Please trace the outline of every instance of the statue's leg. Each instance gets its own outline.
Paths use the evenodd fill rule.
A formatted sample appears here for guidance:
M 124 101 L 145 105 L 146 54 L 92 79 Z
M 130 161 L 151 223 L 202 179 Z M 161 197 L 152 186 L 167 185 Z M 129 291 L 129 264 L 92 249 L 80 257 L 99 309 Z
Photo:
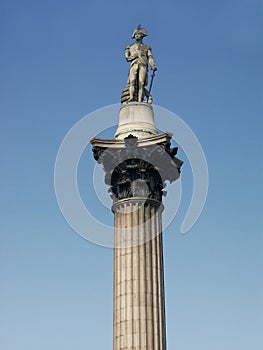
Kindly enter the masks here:
M 143 66 L 140 66 L 139 73 L 139 83 L 138 100 L 140 102 L 142 102 L 144 98 L 144 87 L 146 83 L 146 79 L 147 67 Z
M 129 92 L 129 98 L 128 102 L 131 101 L 133 101 L 134 97 L 135 85 L 137 72 L 137 68 L 138 67 L 134 66 L 132 67 L 131 68 L 129 74 L 129 85 L 130 83 Z
M 135 80 L 131 81 L 130 82 L 129 93 L 129 97 L 128 102 L 131 101 L 133 101 L 135 88 L 135 86 L 134 88 Z

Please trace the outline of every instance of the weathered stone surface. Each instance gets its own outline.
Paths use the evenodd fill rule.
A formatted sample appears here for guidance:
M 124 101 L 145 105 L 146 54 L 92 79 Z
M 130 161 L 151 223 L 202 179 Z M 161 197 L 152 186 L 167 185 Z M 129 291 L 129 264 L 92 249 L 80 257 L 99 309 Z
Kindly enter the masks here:
M 115 139 L 123 139 L 130 134 L 137 137 L 140 139 L 144 138 L 150 135 L 157 135 L 157 130 L 154 123 L 154 116 L 153 109 L 151 105 L 146 103 L 132 102 L 131 103 L 122 105 L 120 109 L 119 118 L 119 122 L 118 127 L 115 133 Z
M 115 273 L 114 298 L 115 317 L 114 324 L 114 350 L 122 350 L 130 348 L 134 348 L 150 350 L 166 350 L 164 299 L 164 291 L 163 258 L 161 253 L 162 249 L 162 233 L 156 235 L 156 231 L 151 231 L 152 239 L 140 245 L 127 248 L 115 248 L 114 257 L 115 264 L 114 275 Z M 134 224 L 139 224 L 143 222 L 145 213 L 148 211 L 153 228 L 161 227 L 161 213 L 156 212 L 153 204 L 147 204 L 141 208 L 142 215 L 138 215 L 138 219 Z M 137 264 L 132 269 L 127 267 L 131 261 Z M 122 213 L 115 211 L 115 216 L 118 220 Z M 121 343 L 118 338 L 119 333 L 121 336 Z M 125 205 L 121 210 L 125 213 Z M 144 225 L 145 230 L 151 228 Z M 136 225 L 131 229 L 136 231 Z M 150 255 L 145 253 L 150 251 Z M 121 237 L 115 237 L 119 240 Z M 119 231 L 115 234 L 118 235 Z
M 165 181 L 174 181 L 179 178 L 182 161 L 175 157 L 178 148 L 170 148 L 170 141 L 171 135 L 164 133 L 162 139 L 159 135 L 150 137 L 145 140 L 139 140 L 136 136 L 130 135 L 124 139 L 124 142 L 115 143 L 113 148 L 111 142 L 105 142 L 104 148 L 100 138 L 91 140 L 93 147 L 94 157 L 97 162 L 103 164 L 105 172 L 105 183 L 111 186 L 109 190 L 112 194 L 113 203 L 120 200 L 130 198 L 143 198 L 154 199 L 161 203 L 162 196 L 166 194 L 163 190 L 165 186 Z
M 175 157 L 178 148 L 170 149 L 171 134 L 164 133 L 141 139 L 131 135 L 122 140 L 100 139 L 91 140 L 93 147 L 94 157 L 98 163 L 102 164 L 105 171 L 105 183 L 110 186 L 109 191 L 113 200 L 114 223 L 115 227 L 114 237 L 115 241 L 114 258 L 114 333 L 113 339 L 114 350 L 166 350 L 165 304 L 164 299 L 164 277 L 162 235 L 162 196 L 166 194 L 164 190 L 166 181 L 174 181 L 179 178 L 182 161 Z

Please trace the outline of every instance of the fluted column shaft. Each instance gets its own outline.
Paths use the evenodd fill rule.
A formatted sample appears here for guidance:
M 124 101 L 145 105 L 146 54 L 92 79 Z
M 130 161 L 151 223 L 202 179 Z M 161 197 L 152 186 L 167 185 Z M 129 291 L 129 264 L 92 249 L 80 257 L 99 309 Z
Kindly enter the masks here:
M 177 147 L 171 148 L 171 134 L 163 133 L 145 138 L 140 138 L 130 134 L 122 140 L 103 139 L 97 138 L 91 140 L 95 160 L 103 166 L 105 173 L 105 183 L 110 186 L 109 191 L 113 200 L 113 209 L 115 220 L 114 237 L 115 241 L 114 252 L 114 350 L 166 350 L 163 256 L 161 219 L 162 215 L 162 197 L 166 194 L 164 190 L 166 180 L 171 183 L 179 178 L 182 161 L 175 157 Z
M 161 224 L 161 215 L 160 204 L 156 201 L 136 202 L 135 198 L 131 201 L 121 201 L 115 205 L 115 238 L 114 261 L 114 350 L 166 350 L 165 308 L 164 297 L 164 283 L 163 254 Z

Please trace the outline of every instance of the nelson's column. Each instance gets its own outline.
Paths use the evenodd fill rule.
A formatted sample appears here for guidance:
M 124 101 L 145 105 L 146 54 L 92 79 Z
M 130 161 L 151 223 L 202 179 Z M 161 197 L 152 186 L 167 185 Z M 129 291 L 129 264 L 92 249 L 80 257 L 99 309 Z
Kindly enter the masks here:
M 146 30 L 139 26 L 134 31 L 132 37 L 136 41 L 131 45 L 126 46 L 125 56 L 130 65 L 127 84 L 122 93 L 119 117 L 119 124 L 113 139 L 95 138 L 91 140 L 95 160 L 103 166 L 105 173 L 105 183 L 110 186 L 109 190 L 113 201 L 112 210 L 114 214 L 114 309 L 113 350 L 166 350 L 166 336 L 163 253 L 162 238 L 162 213 L 163 209 L 162 196 L 166 194 L 164 190 L 166 180 L 172 182 L 179 178 L 182 161 L 175 157 L 178 148 L 170 148 L 171 133 L 158 133 L 154 123 L 154 115 L 152 105 L 151 87 L 156 69 L 153 58 L 151 47 L 143 43 L 143 39 L 147 34 Z M 152 71 L 151 81 L 149 90 L 145 89 L 148 83 L 148 64 Z

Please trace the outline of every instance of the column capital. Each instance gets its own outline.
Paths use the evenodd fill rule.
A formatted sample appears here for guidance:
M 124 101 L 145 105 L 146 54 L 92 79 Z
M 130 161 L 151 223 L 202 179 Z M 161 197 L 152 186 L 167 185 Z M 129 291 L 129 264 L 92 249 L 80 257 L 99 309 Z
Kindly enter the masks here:
M 163 133 L 144 139 L 139 140 L 136 136 L 130 135 L 123 140 L 116 140 L 95 138 L 91 140 L 95 160 L 103 166 L 105 173 L 105 183 L 110 186 L 109 191 L 114 202 L 128 198 L 147 198 L 156 200 L 162 203 L 162 196 L 167 194 L 163 190 L 166 181 L 172 182 L 178 179 L 180 175 L 180 169 L 183 163 L 180 159 L 176 158 L 177 147 L 171 148 L 170 140 L 172 135 L 167 133 Z

